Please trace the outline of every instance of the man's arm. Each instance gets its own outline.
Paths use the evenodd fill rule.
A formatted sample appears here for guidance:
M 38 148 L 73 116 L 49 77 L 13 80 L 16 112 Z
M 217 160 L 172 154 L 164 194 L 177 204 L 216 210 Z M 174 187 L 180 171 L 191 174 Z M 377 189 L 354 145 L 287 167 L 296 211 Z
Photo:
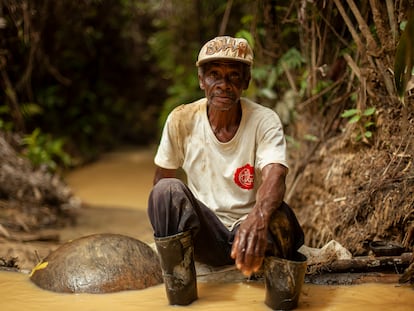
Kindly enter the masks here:
M 153 185 L 155 185 L 160 179 L 165 178 L 176 178 L 177 174 L 177 170 L 175 169 L 168 169 L 162 168 L 157 166 L 156 169 L 153 180 Z
M 262 183 L 258 190 L 256 197 L 256 202 L 255 206 L 246 219 L 241 224 L 236 234 L 232 249 L 231 256 L 235 260 L 237 268 L 247 275 L 257 271 L 261 266 L 263 261 L 267 244 L 267 235 L 268 227 L 272 214 L 282 203 L 286 189 L 285 180 L 288 169 L 280 164 L 269 164 L 264 167 L 262 171 Z

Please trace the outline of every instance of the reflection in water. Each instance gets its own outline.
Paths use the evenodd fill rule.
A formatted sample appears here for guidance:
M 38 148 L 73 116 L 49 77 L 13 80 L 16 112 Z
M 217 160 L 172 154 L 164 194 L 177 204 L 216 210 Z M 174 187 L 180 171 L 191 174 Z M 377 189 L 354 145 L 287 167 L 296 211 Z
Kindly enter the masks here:
M 19 310 L 43 311 L 51 310 L 68 311 L 79 310 L 120 311 L 135 310 L 175 310 L 179 309 L 198 310 L 270 310 L 264 303 L 264 285 L 260 283 L 233 283 L 222 284 L 198 283 L 199 300 L 186 307 L 168 307 L 163 284 L 143 290 L 106 294 L 60 294 L 42 290 L 29 281 L 28 275 L 8 272 L 0 272 L 0 309 L 10 311 Z M 118 227 L 120 233 L 129 234 L 124 226 L 133 226 L 135 220 L 128 219 L 128 214 L 124 207 L 132 208 L 137 216 L 136 224 L 143 229 L 136 231 L 133 227 L 130 231 L 138 233 L 134 237 L 147 241 L 151 234 L 145 211 L 147 197 L 150 190 L 153 170 L 152 152 L 128 150 L 106 155 L 101 161 L 73 172 L 66 179 L 81 199 L 92 206 L 109 207 L 122 207 L 117 215 L 116 209 L 107 209 L 108 216 L 112 221 L 105 220 L 106 224 L 95 224 L 96 226 L 88 229 L 88 235 L 95 229 L 103 233 L 106 225 L 110 225 L 110 231 L 115 234 Z M 401 287 L 393 284 L 369 284 L 349 286 L 320 286 L 304 284 L 298 310 L 377 310 L 414 310 L 414 290 L 408 286 Z M 87 232 L 68 229 L 73 233 Z M 100 213 L 105 213 L 105 209 L 100 208 Z M 95 217 L 97 222 L 102 218 Z M 140 225 L 140 221 L 146 225 Z M 93 223 L 88 220 L 87 224 Z

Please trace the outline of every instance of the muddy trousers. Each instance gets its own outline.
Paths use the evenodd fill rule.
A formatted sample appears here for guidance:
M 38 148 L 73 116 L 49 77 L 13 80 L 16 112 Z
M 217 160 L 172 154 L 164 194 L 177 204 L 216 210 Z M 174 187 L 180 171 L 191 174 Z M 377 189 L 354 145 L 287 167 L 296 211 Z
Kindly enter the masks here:
M 160 180 L 154 187 L 150 195 L 148 205 L 148 215 L 153 228 L 155 238 L 171 236 L 181 232 L 192 231 L 195 260 L 213 266 L 218 266 L 234 264 L 234 260 L 230 256 L 232 244 L 238 227 L 234 228 L 232 231 L 228 230 L 213 212 L 201 202 L 197 200 L 187 186 L 178 179 L 172 178 L 166 178 Z M 266 256 L 275 256 L 280 258 L 291 259 L 295 256 L 297 249 L 304 244 L 304 234 L 292 210 L 287 204 L 283 203 L 273 215 L 269 228 Z

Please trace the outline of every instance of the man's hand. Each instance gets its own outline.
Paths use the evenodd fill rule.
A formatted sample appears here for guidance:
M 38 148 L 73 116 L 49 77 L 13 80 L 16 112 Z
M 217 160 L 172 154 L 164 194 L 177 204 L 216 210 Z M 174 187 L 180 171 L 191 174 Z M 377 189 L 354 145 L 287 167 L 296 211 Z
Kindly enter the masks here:
M 263 261 L 267 245 L 267 235 L 269 222 L 273 213 L 282 203 L 285 191 L 285 177 L 287 173 L 287 168 L 280 164 L 267 164 L 262 171 L 262 183 L 258 190 L 255 206 L 246 219 L 241 224 L 236 234 L 232 249 L 231 256 L 235 260 L 237 268 L 244 274 L 248 276 L 260 269 Z
M 259 208 L 255 208 L 241 224 L 235 236 L 235 239 L 232 248 L 231 257 L 235 260 L 236 266 L 244 275 L 249 276 L 253 273 L 258 271 L 262 264 L 264 257 L 267 244 L 267 229 L 268 225 L 264 218 L 262 213 Z

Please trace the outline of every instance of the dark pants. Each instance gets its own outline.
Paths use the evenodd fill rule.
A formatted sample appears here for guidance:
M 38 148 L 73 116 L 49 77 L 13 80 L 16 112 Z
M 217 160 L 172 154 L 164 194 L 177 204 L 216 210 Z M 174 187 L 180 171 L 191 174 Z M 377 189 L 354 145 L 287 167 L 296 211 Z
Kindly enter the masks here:
M 160 180 L 154 187 L 150 195 L 148 205 L 148 215 L 154 230 L 154 237 L 161 237 L 170 236 L 182 232 L 191 230 L 193 234 L 195 260 L 214 266 L 233 264 L 234 260 L 230 256 L 233 240 L 238 227 L 229 231 L 212 211 L 200 201 L 196 199 L 187 186 L 179 180 L 174 178 L 166 178 Z M 304 234 L 293 212 L 287 204 L 283 203 L 273 215 L 269 227 L 267 256 L 276 256 L 281 258 L 292 259 L 296 253 L 297 249 L 304 243 Z

